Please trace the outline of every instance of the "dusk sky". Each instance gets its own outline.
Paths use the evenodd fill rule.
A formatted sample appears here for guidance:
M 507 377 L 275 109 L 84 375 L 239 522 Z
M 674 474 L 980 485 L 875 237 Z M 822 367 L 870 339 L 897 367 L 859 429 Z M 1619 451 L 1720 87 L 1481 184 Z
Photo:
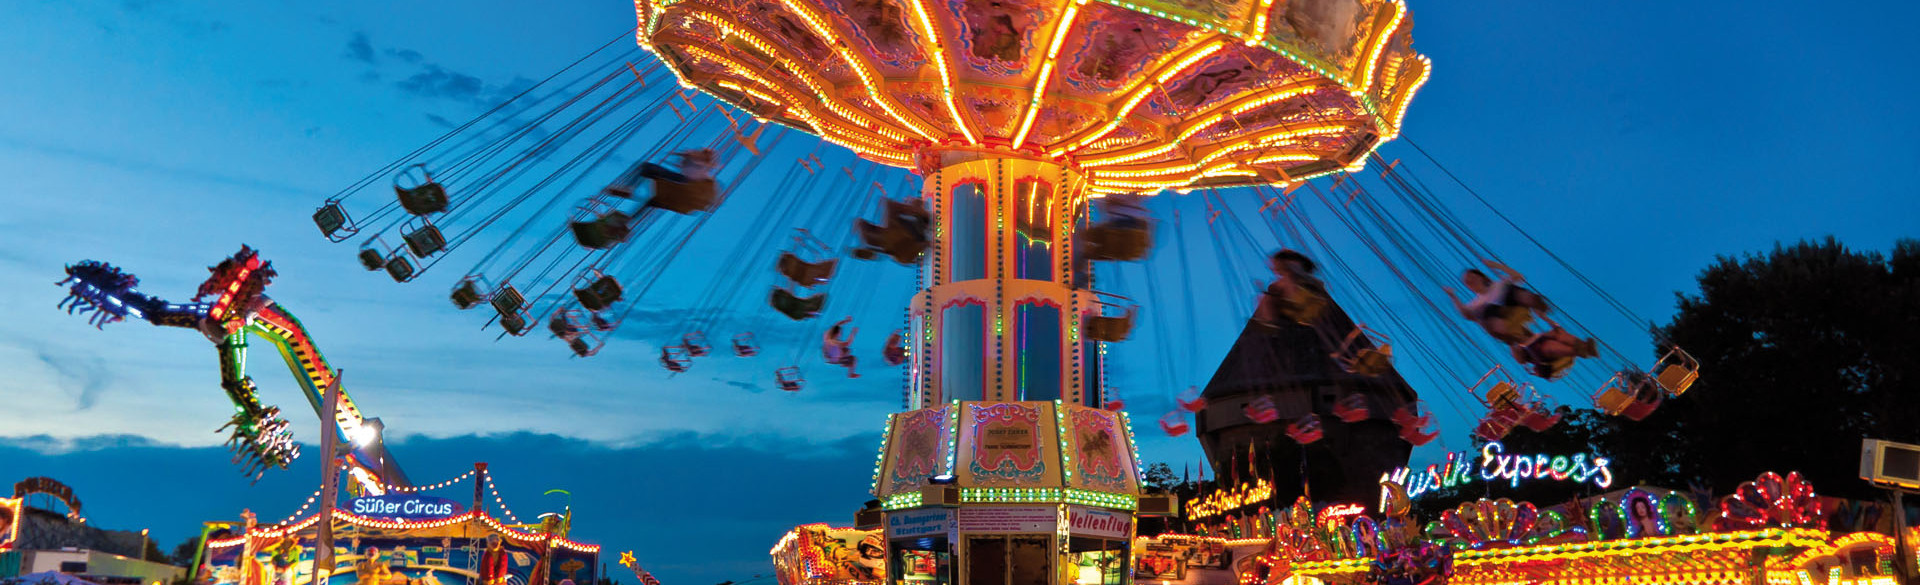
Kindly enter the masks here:
M 56 309 L 63 264 L 100 258 L 141 276 L 143 292 L 185 301 L 213 263 L 250 243 L 280 271 L 268 294 L 302 318 L 364 412 L 384 419 L 393 450 L 417 482 L 439 481 L 487 460 L 513 509 L 524 517 L 562 505 L 547 489 L 572 490 L 576 539 L 634 553 L 668 583 L 702 585 L 771 571 L 766 552 L 789 526 L 824 521 L 844 526 L 864 500 L 885 415 L 899 407 L 899 376 L 880 374 L 849 381 L 817 371 L 807 392 L 771 390 L 772 361 L 712 361 L 670 380 L 647 339 L 619 339 L 597 358 L 573 359 L 553 340 L 503 339 L 445 301 L 452 274 L 404 287 L 357 267 L 350 246 L 326 243 L 308 217 L 328 195 L 507 96 L 633 27 L 633 6 L 618 1 L 333 3 L 19 0 L 0 7 L 0 60 L 7 73 L 0 118 L 0 305 L 11 311 L 0 323 L 0 482 L 47 474 L 72 484 L 96 526 L 152 530 L 166 548 L 245 507 L 275 521 L 296 509 L 316 483 L 312 456 L 252 486 L 229 465 L 216 428 L 229 416 L 213 348 L 197 333 L 127 322 L 100 331 Z M 1416 48 L 1434 60 L 1434 75 L 1410 108 L 1405 135 L 1634 313 L 1660 324 L 1714 256 L 1766 251 L 1779 242 L 1833 235 L 1852 248 L 1886 252 L 1896 238 L 1920 236 L 1920 198 L 1907 171 L 1920 154 L 1920 119 L 1909 106 L 1920 79 L 1899 56 L 1920 8 L 1903 1 L 1822 10 L 1801 2 L 1614 3 L 1514 2 L 1455 3 L 1411 0 Z M 1208 299 L 1244 299 L 1243 291 L 1201 290 L 1184 303 L 1205 305 L 1190 324 L 1179 306 L 1157 306 L 1169 338 L 1148 327 L 1117 351 L 1176 355 L 1171 370 L 1148 358 L 1112 372 L 1127 397 L 1145 460 L 1194 467 L 1203 457 L 1191 435 L 1170 439 L 1152 428 L 1177 388 L 1203 383 L 1244 320 Z M 1643 325 L 1616 315 L 1461 190 L 1437 188 L 1497 250 L 1512 250 L 1518 267 L 1610 343 L 1638 356 L 1652 352 Z M 275 355 L 259 351 L 250 365 L 266 401 L 283 405 L 303 442 L 317 440 L 317 426 Z M 913 278 L 899 268 L 871 275 L 885 290 L 855 314 L 870 345 L 896 324 Z M 1441 409 L 1442 440 L 1415 452 L 1416 462 L 1468 445 L 1468 414 Z M 650 311 L 685 309 L 706 285 L 697 266 L 675 266 L 692 285 L 650 296 Z M 1132 274 L 1176 275 L 1179 260 L 1164 250 Z M 1579 406 L 1590 389 L 1549 388 L 1554 399 Z M 1422 395 L 1463 392 L 1420 376 Z M 1421 156 L 1405 143 L 1382 149 L 1388 159 Z M 1171 197 L 1155 200 L 1156 211 L 1192 204 Z M 1428 167 L 1421 178 L 1438 186 L 1446 177 Z

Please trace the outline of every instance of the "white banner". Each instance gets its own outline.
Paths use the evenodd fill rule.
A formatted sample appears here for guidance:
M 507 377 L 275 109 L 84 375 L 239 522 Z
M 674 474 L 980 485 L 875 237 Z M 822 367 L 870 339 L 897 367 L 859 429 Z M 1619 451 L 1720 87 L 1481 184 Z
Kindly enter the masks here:
M 1051 506 L 1025 507 L 960 508 L 958 516 L 959 530 L 963 532 L 984 532 L 1025 533 L 1038 532 L 1051 533 L 1056 530 L 1058 515 L 1057 507 Z
M 1069 506 L 1070 534 L 1075 535 L 1126 540 L 1129 539 L 1133 521 L 1130 515 L 1122 512 L 1079 506 Z

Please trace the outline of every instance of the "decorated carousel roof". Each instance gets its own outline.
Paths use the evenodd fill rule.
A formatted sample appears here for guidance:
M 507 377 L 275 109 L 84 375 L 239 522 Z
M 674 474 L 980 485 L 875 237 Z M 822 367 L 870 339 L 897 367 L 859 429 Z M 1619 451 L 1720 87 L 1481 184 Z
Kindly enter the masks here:
M 912 168 L 924 163 L 916 154 L 974 149 L 1014 156 L 1060 160 L 1083 171 L 1098 191 L 1134 191 L 1200 186 L 1289 182 L 1361 165 L 1374 148 L 1398 134 L 1407 103 L 1429 74 L 1430 63 L 1411 48 L 1411 18 L 1401 0 L 636 0 L 640 44 L 658 55 L 687 84 L 769 120 L 806 130 L 878 162 Z

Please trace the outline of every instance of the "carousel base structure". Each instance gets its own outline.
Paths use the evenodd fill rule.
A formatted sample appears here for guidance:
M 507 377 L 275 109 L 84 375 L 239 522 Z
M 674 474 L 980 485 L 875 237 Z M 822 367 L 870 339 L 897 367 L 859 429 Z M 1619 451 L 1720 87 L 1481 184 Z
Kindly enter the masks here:
M 1167 496 L 1142 496 L 1131 430 L 1124 413 L 1054 401 L 954 401 L 948 404 L 891 415 L 875 476 L 876 504 L 856 515 L 859 526 L 848 529 L 813 524 L 793 529 L 772 551 L 781 585 L 868 583 L 903 585 L 1123 585 L 1132 582 L 1130 557 L 1137 516 L 1165 514 L 1173 509 Z

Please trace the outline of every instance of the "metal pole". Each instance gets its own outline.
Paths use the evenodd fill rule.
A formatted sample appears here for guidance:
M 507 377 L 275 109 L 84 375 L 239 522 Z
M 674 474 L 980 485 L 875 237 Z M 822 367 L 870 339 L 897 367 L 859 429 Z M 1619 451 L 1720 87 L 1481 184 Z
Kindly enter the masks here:
M 332 513 L 337 497 L 339 470 L 339 461 L 336 454 L 338 433 L 333 424 L 337 416 L 340 393 L 341 374 L 337 373 L 332 383 L 324 389 L 324 411 L 320 449 L 323 455 L 320 503 L 318 515 L 318 529 L 311 573 L 311 582 L 317 584 L 326 582 L 335 566 L 332 526 Z
M 1903 502 L 1903 494 L 1905 490 L 1896 488 L 1894 492 L 1893 505 L 1896 546 L 1895 552 L 1894 567 L 1902 582 L 1913 583 L 1915 577 L 1913 573 L 1914 568 L 1910 563 L 1912 558 L 1906 537 L 1907 529 L 1905 524 L 1906 514 Z

